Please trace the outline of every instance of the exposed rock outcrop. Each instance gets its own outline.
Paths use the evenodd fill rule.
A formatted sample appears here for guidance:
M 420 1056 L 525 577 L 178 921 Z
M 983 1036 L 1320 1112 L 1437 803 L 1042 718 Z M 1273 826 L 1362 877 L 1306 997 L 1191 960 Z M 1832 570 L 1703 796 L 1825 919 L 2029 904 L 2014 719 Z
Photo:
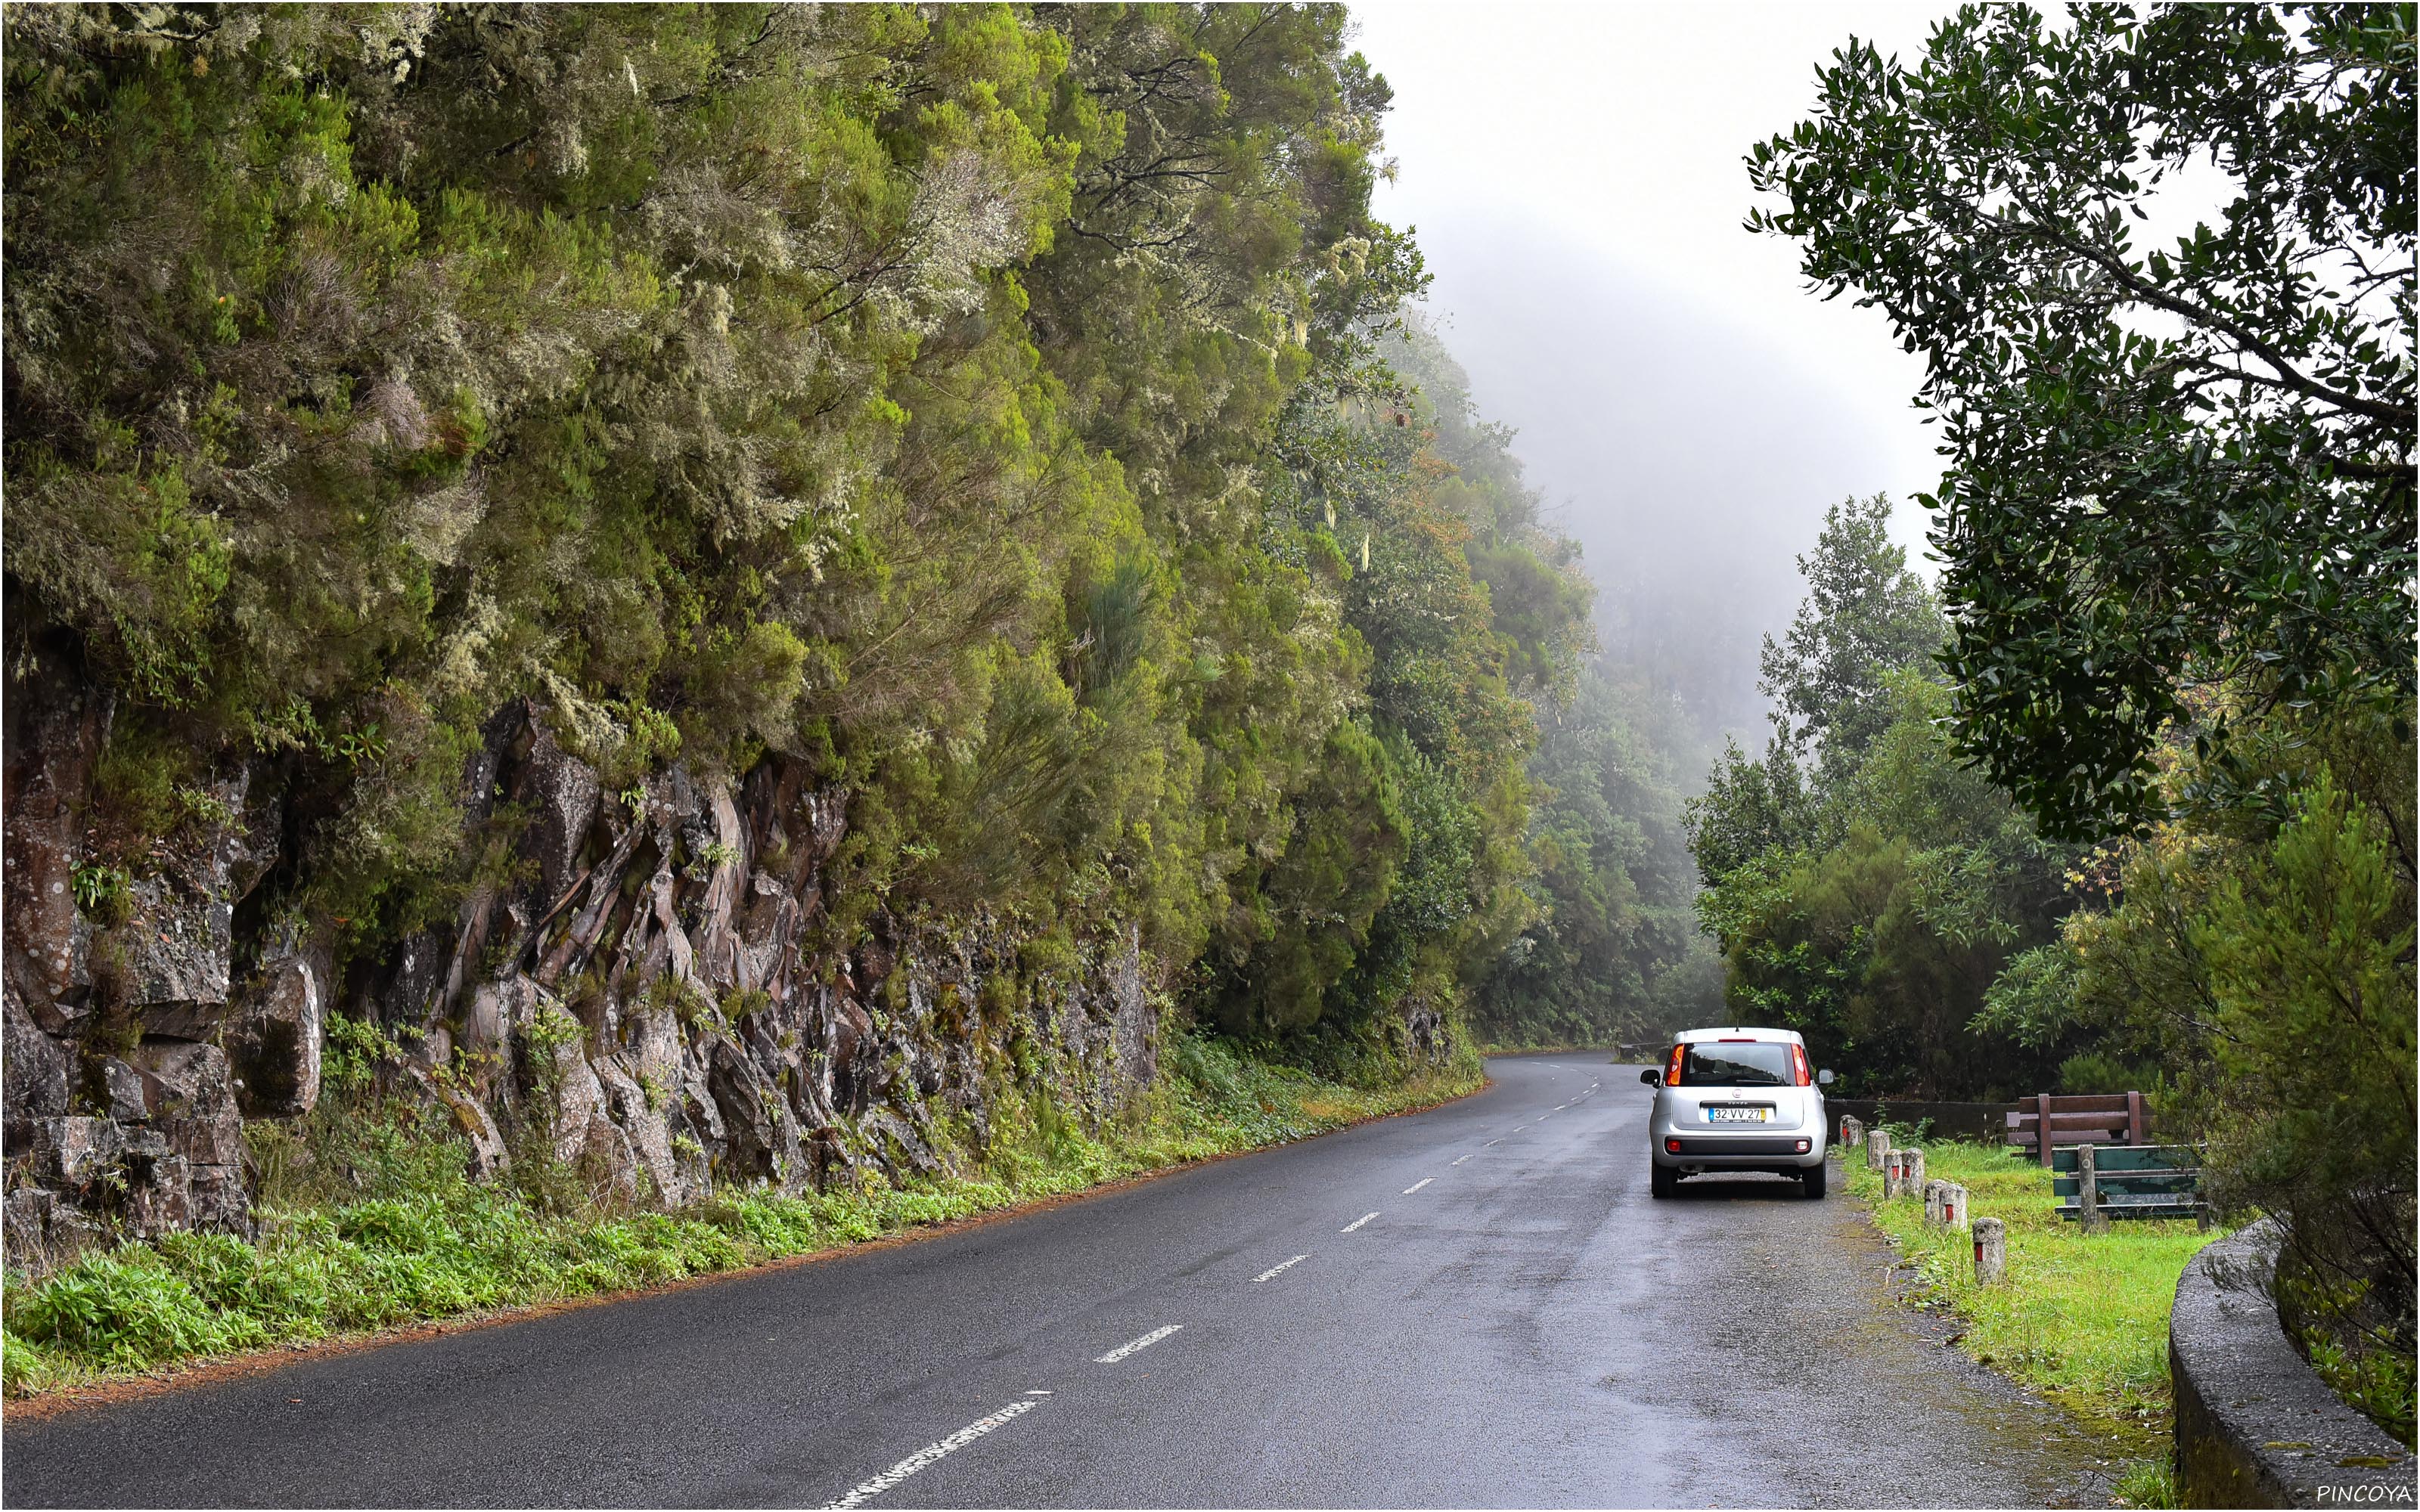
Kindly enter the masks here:
M 334 942 L 242 906 L 288 842 L 276 795 L 241 764 L 212 776 L 209 826 L 188 825 L 101 908 L 78 906 L 77 869 L 93 864 L 85 816 L 110 710 L 88 696 L 65 694 L 10 722 L 8 753 L 6 993 L 8 1232 L 12 1260 L 40 1268 L 101 1237 L 248 1227 L 243 1119 L 296 1118 L 316 1105 L 331 1014 L 376 1024 L 406 1051 L 382 1083 L 461 1133 L 476 1177 L 502 1176 L 516 1159 L 552 1161 L 601 1197 L 677 1206 L 725 1181 L 799 1191 L 873 1166 L 895 1178 L 931 1174 L 993 1137 L 1001 1098 L 1046 1094 L 1097 1125 L 1156 1074 L 1159 1019 L 1137 932 L 1088 944 L 1074 972 L 1021 972 L 1018 937 L 980 921 L 917 930 L 877 912 L 861 940 L 827 938 L 827 867 L 848 832 L 845 795 L 776 757 L 732 783 L 675 767 L 619 795 L 555 741 L 539 710 L 520 702 L 497 713 L 463 770 L 465 836 L 508 828 L 514 855 L 439 928 L 334 976 Z M 63 667 L 46 688 L 79 686 Z

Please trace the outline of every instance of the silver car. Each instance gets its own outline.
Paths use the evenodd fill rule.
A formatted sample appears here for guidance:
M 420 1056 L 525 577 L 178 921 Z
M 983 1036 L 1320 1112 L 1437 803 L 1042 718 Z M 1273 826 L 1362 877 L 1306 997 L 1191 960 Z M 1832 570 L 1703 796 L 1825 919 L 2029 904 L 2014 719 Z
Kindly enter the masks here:
M 1711 1171 L 1761 1171 L 1798 1178 L 1805 1196 L 1820 1200 L 1826 1193 L 1827 1119 L 1822 1088 L 1833 1083 L 1832 1072 L 1812 1070 L 1801 1034 L 1787 1030 L 1734 1027 L 1688 1030 L 1677 1036 L 1661 1067 L 1641 1072 L 1641 1082 L 1658 1088 L 1650 1121 L 1652 1194 L 1657 1199 L 1674 1196 L 1681 1179 Z

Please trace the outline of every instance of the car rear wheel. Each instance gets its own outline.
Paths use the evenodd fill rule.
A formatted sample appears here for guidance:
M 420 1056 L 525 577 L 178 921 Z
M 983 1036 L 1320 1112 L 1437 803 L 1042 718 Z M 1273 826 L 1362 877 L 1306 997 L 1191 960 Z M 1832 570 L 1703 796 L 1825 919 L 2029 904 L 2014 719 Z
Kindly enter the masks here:
M 1680 1178 L 1678 1170 L 1651 1162 L 1651 1193 L 1653 1198 L 1667 1198 L 1675 1195 Z
M 1819 1164 L 1804 1170 L 1801 1177 L 1804 1197 L 1820 1201 L 1825 1196 L 1827 1186 L 1827 1164 Z

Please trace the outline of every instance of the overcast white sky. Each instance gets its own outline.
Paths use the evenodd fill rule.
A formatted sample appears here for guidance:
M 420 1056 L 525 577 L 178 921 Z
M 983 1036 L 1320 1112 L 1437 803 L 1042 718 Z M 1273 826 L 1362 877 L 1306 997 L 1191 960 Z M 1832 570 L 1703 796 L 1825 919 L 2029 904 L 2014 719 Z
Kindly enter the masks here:
M 1931 434 L 1911 404 L 1921 363 L 1895 347 L 1881 314 L 1806 292 L 1792 244 L 1741 229 L 1753 198 L 1741 160 L 1751 144 L 1803 118 L 1815 98 L 1815 68 L 1854 34 L 1912 58 L 1947 5 L 1478 5 L 1375 0 L 1355 6 L 1360 49 L 1396 91 L 1387 134 L 1401 177 L 1378 194 L 1385 219 L 1417 226 L 1435 281 L 1429 305 L 1467 369 L 1482 411 L 1521 430 L 1517 450 L 1588 554 L 1606 594 L 1658 592 L 1682 578 L 1746 618 L 1742 632 L 1785 625 L 1798 598 L 1792 557 L 1810 545 L 1827 503 L 1881 490 L 1901 501 L 1938 479 Z M 1924 516 L 1903 506 L 1899 536 L 1920 550 Z M 1755 634 L 1745 634 L 1744 677 L 1752 683 Z

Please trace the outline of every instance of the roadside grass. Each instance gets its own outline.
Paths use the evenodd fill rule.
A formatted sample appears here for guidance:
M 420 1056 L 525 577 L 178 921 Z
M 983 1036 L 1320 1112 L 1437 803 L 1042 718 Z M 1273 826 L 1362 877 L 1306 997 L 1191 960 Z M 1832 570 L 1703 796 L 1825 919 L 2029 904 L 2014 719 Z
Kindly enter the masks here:
M 2113 1487 L 2114 1493 L 2126 1504 L 2137 1508 L 2175 1509 L 2183 1505 L 2172 1466 L 2166 1457 L 2133 1461 Z
M 1881 1175 L 1867 1168 L 1861 1152 L 1843 1152 L 1852 1194 L 1867 1202 L 1879 1227 L 1914 1268 L 1931 1298 L 1950 1308 L 1966 1325 L 1961 1345 L 1970 1355 L 2055 1399 L 2094 1429 L 2108 1432 L 2131 1456 L 2152 1457 L 2130 1467 L 2118 1489 L 2133 1505 L 2173 1505 L 2174 1491 L 2163 1443 L 2173 1422 L 2167 1356 L 2168 1321 L 2179 1276 L 2194 1254 L 2224 1234 L 2182 1220 L 2126 1221 L 2097 1236 L 2058 1216 L 2049 1171 L 2001 1148 L 1951 1141 L 1916 1141 L 1895 1132 L 1895 1141 L 1915 1144 L 1926 1152 L 1927 1175 L 1966 1186 L 1973 1213 L 2007 1223 L 2008 1275 L 2002 1286 L 1978 1287 L 1974 1278 L 1970 1230 L 1926 1227 L 1921 1196 L 1883 1200 Z
M 256 1241 L 190 1233 L 95 1252 L 32 1284 L 11 1272 L 0 1287 L 0 1384 L 13 1399 L 249 1352 L 635 1288 L 822 1252 L 1203 1159 L 1274 1145 L 1464 1094 L 1484 1082 L 1476 1056 L 1377 1092 L 1354 1088 L 1247 1057 L 1218 1041 L 1185 1035 L 1168 1046 L 1169 1072 L 1125 1119 L 1092 1135 L 1053 1108 L 1039 1108 L 961 1176 L 895 1187 L 873 1171 L 853 1186 L 788 1197 L 762 1190 L 729 1189 L 677 1212 L 550 1212 L 515 1188 L 469 1181 L 458 1159 L 414 1159 L 393 1190 L 363 1200 L 265 1207 Z

